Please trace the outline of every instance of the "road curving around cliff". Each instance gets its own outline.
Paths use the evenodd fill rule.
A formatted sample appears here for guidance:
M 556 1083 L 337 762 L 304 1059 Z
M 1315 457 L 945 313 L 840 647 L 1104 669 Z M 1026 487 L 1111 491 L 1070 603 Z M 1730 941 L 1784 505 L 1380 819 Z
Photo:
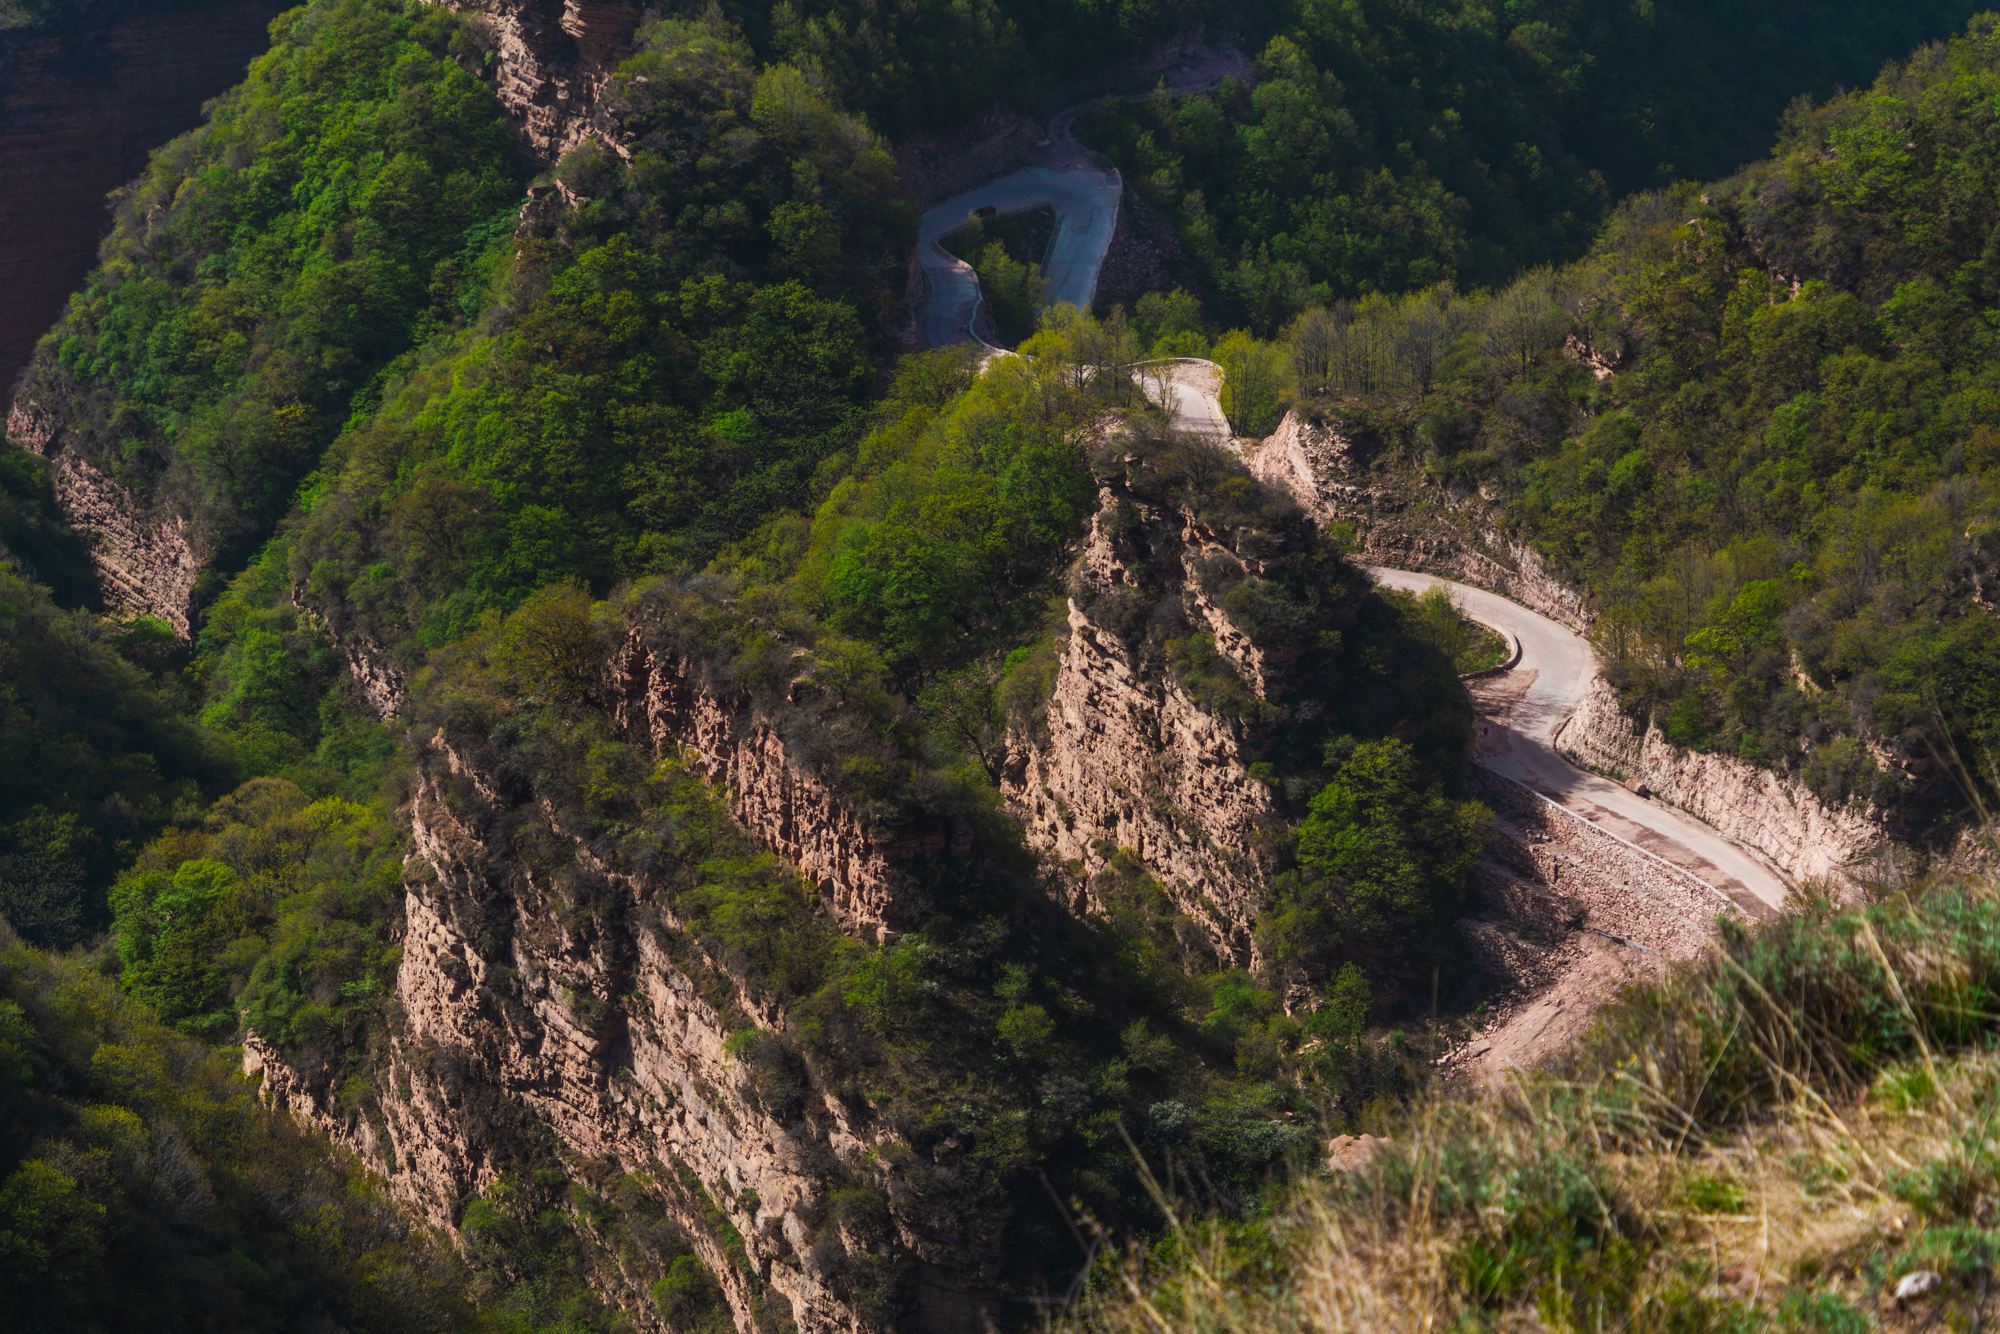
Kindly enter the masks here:
M 1477 759 L 1482 766 L 1518 782 L 1620 838 L 1722 890 L 1749 911 L 1765 911 L 1781 906 L 1789 889 L 1782 875 L 1707 825 L 1679 811 L 1644 798 L 1619 783 L 1573 766 L 1557 751 L 1557 738 L 1597 676 L 1597 663 L 1587 642 L 1573 631 L 1498 594 L 1428 574 L 1374 567 L 1369 571 L 1381 586 L 1412 592 L 1443 586 L 1470 619 L 1505 631 L 1519 639 L 1522 656 L 1512 671 L 1477 683 L 1473 689 L 1480 711 Z
M 1525 786 L 1620 839 L 1699 878 L 1754 915 L 1764 915 L 1783 904 L 1790 886 L 1780 873 L 1707 824 L 1570 763 L 1557 749 L 1557 739 L 1597 677 L 1597 662 L 1587 642 L 1574 631 L 1499 594 L 1428 574 L 1372 567 L 1369 573 L 1384 586 L 1417 593 L 1435 585 L 1447 589 L 1467 617 L 1512 636 L 1519 645 L 1518 660 L 1510 670 L 1467 683 L 1480 713 L 1477 762 Z M 1164 397 L 1148 385 L 1149 396 L 1169 407 L 1177 421 L 1225 421 L 1218 402 L 1221 368 L 1202 361 L 1213 373 L 1179 375 Z
M 977 339 L 971 328 L 980 297 L 979 283 L 970 265 L 943 250 L 942 239 L 964 225 L 969 214 L 987 207 L 1002 215 L 1044 205 L 1054 208 L 1057 220 L 1043 265 L 1049 303 L 1065 302 L 1087 310 L 1116 224 L 1123 185 L 1117 172 L 1080 168 L 1030 167 L 943 201 L 924 212 L 917 246 L 926 295 L 916 320 L 919 345 L 931 349 Z

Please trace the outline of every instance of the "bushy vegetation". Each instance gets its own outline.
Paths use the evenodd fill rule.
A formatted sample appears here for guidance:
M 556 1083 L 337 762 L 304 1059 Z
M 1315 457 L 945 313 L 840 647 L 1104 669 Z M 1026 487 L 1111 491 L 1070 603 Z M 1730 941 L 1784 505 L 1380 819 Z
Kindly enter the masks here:
M 1003 342 L 1014 346 L 1033 333 L 1046 291 L 1042 265 L 1055 220 L 1053 210 L 1045 206 L 1019 213 L 1002 215 L 989 221 L 975 215 L 968 218 L 965 226 L 939 240 L 944 249 L 969 263 L 977 276 L 981 294 L 990 309 Z
M 1839 795 L 1884 791 L 1865 743 L 1985 742 L 1986 630 L 1947 601 L 1985 577 L 1984 384 L 1991 26 L 1856 97 L 1791 112 L 1782 158 L 1711 192 L 1649 195 L 1621 209 L 1584 265 L 1515 270 L 1582 251 L 1618 187 L 1681 173 L 1664 151 L 1719 154 L 1773 84 L 1720 98 L 1629 80 L 1641 39 L 1680 22 L 1693 47 L 1741 35 L 1731 15 L 1382 10 L 1284 14 L 1254 89 L 1103 111 L 1094 128 L 1197 251 L 1221 337 L 1190 293 L 1150 294 L 1125 312 L 1034 311 L 1033 237 L 1002 220 L 968 249 L 1024 353 L 979 372 L 964 349 L 902 358 L 899 263 L 917 227 L 876 131 L 947 115 L 1033 44 L 1097 31 L 1139 43 L 1179 10 L 1057 15 L 1029 42 L 998 7 L 650 16 L 604 96 L 625 152 L 586 142 L 525 200 L 459 19 L 373 0 L 322 0 L 280 21 L 274 55 L 132 191 L 100 270 L 38 362 L 30 393 L 69 413 L 80 449 L 223 553 L 192 646 L 56 609 L 20 575 L 0 587 L 23 705 L 1 715 L 25 773 L 81 755 L 73 794 L 7 798 L 6 911 L 111 868 L 49 939 L 109 922 L 98 968 L 188 1042 L 256 1032 L 328 1086 L 334 1115 L 368 1117 L 394 1011 L 412 772 L 502 851 L 494 873 L 615 954 L 650 936 L 724 1018 L 743 1092 L 785 1123 L 825 1117 L 828 1099 L 892 1132 L 884 1163 L 826 1161 L 824 1204 L 801 1215 L 817 1265 L 866 1322 L 903 1318 L 913 1277 L 880 1249 L 901 1233 L 1004 1237 L 1007 1291 L 1027 1294 L 1073 1258 L 1051 1190 L 1120 1232 L 1173 1232 L 1182 1192 L 1252 1215 L 1321 1123 L 1382 1130 L 1434 1072 L 1443 1026 L 1374 1027 L 1467 970 L 1454 937 L 1490 817 L 1458 789 L 1471 718 L 1455 674 L 1482 661 L 1449 604 L 1383 600 L 1325 532 L 1222 449 L 1171 434 L 1130 373 L 1148 359 L 1212 355 L 1238 432 L 1267 433 L 1289 407 L 1446 486 L 1498 488 L 1514 525 L 1595 590 L 1614 678 L 1685 738 L 1791 764 Z M 1438 1302 L 1587 1319 L 1651 1292 L 1665 1233 L 1627 1225 L 1620 1162 L 1657 1148 L 1663 1114 L 1711 1149 L 1773 1100 L 1721 1026 L 1769 991 L 1750 1032 L 1805 1014 L 1835 1037 L 1775 1053 L 1772 1066 L 1852 1095 L 1917 1047 L 1855 951 L 1807 946 L 1860 928 L 1818 922 L 1728 941 L 1728 969 L 1647 1002 L 1661 1071 L 1709 1069 L 1710 1088 L 1614 1082 L 1609 1046 L 1512 1113 L 1429 1112 L 1440 1149 L 1313 1207 L 1438 1220 Z M 1094 877 L 1031 856 L 998 797 L 1014 749 L 1040 734 L 1071 604 L 1234 737 L 1271 801 L 1257 856 L 1271 891 L 1251 938 L 1219 941 L 1133 851 L 1106 846 Z M 708 1185 L 666 1162 L 648 1179 L 567 1158 L 529 1112 L 488 1089 L 502 1176 L 461 1203 L 476 1295 L 515 1324 L 610 1329 L 618 1318 L 587 1286 L 627 1264 L 676 1329 L 721 1328 L 720 1288 L 661 1209 L 672 1198 L 740 1259 L 744 1240 Z M 633 639 L 776 737 L 868 833 L 958 848 L 900 861 L 889 933 L 838 931 L 817 887 L 747 836 L 694 768 L 615 729 L 611 655 Z M 53 585 L 77 570 L 33 465 L 8 472 L 0 536 Z M 1874 921 L 1895 959 L 1943 958 L 1920 921 L 1983 923 L 1977 895 Z M 1811 85 L 1894 23 L 1792 46 L 1786 68 Z M 1593 158 L 1564 137 L 1611 106 L 1644 128 Z M 365 654 L 404 713 L 382 726 L 344 667 Z M 1074 567 L 1092 520 L 1129 578 Z M 977 79 L 929 53 L 991 34 Z M 580 1020 L 602 1024 L 628 997 L 570 994 Z M 1282 1229 L 1255 1263 L 1321 1255 Z M 1529 1145 L 1558 1124 L 1565 1159 Z M 1197 594 L 1241 639 L 1191 614 Z M 1176 1171 L 1134 1175 L 1133 1148 Z
M 0 551 L 0 914 L 40 946 L 64 948 L 106 927 L 105 888 L 142 843 L 165 825 L 195 819 L 208 799 L 235 782 L 239 762 L 225 739 L 207 732 L 187 715 L 186 693 L 171 672 L 148 672 L 171 663 L 176 645 L 171 630 L 155 621 L 119 627 L 82 608 L 61 608 Z
M 1797 772 L 1829 802 L 1872 801 L 1917 826 L 1946 813 L 1985 778 L 2000 721 L 1991 697 L 2000 624 L 1980 605 L 1994 574 L 1987 320 L 1995 301 L 1989 241 L 1995 227 L 1988 103 L 2000 77 L 1992 22 L 1980 19 L 1966 36 L 1890 68 L 1874 89 L 1790 112 L 1778 156 L 1712 188 L 1637 197 L 1622 207 L 1586 262 L 1532 273 L 1495 292 L 1462 296 L 1445 287 L 1307 310 L 1286 331 L 1287 378 L 1302 411 L 1430 483 L 1497 493 L 1507 524 L 1596 600 L 1599 655 L 1630 706 L 1655 717 L 1674 741 Z
M 1991 1151 L 1996 1073 L 1991 964 L 2000 900 L 1989 880 L 1974 878 L 1913 883 L 1844 909 L 1807 896 L 1784 921 L 1758 928 L 1726 927 L 1715 953 L 1608 1006 L 1581 1044 L 1544 1073 L 1515 1073 L 1490 1092 L 1446 1084 L 1382 1127 L 1392 1141 L 1363 1169 L 1303 1181 L 1291 1205 L 1260 1221 L 1196 1223 L 1211 1211 L 1180 1192 L 1178 1244 L 1152 1257 L 1126 1256 L 1138 1286 L 1128 1294 L 1107 1270 L 1083 1321 L 1094 1328 L 1359 1329 L 1502 1329 L 1529 1318 L 1557 1327 L 1724 1331 L 1836 1331 L 1926 1326 L 1973 1329 L 1990 1313 L 1991 1207 L 1999 1185 Z M 1915 1269 L 1942 1274 L 1941 1289 L 1911 1304 L 1893 1301 L 1890 1288 Z
M 381 1196 L 359 1166 L 288 1115 L 267 1112 L 234 1068 L 233 1052 L 213 1050 L 161 1027 L 147 1009 L 82 960 L 66 961 L 36 952 L 0 925 L 0 1291 L 9 1327 L 29 1332 L 191 1328 L 251 1331 L 319 1322 L 357 1329 L 430 1332 L 496 1328 L 475 1313 L 453 1253 Z
M 527 227 L 488 325 L 434 342 L 389 390 L 383 410 L 345 437 L 308 502 L 290 569 L 335 634 L 381 643 L 407 666 L 543 585 L 573 579 L 605 591 L 620 577 L 695 570 L 773 511 L 814 504 L 851 458 L 871 383 L 870 346 L 893 299 L 879 266 L 914 230 L 914 213 L 894 193 L 890 159 L 876 138 L 784 66 L 757 73 L 735 35 L 713 19 L 652 23 L 608 94 L 635 135 L 630 166 L 591 143 L 571 154 L 558 174 L 589 203 Z
M 1732 6 L 1710 0 L 1689 4 L 1481 3 L 1417 7 L 1373 1 L 1359 4 L 1278 3 L 1270 8 L 1254 82 L 1227 81 L 1213 94 L 1124 104 L 1110 100 L 1077 123 L 1078 134 L 1116 160 L 1128 184 L 1176 224 L 1184 245 L 1207 279 L 1213 317 L 1269 336 L 1305 306 L 1455 281 L 1466 287 L 1502 285 L 1527 266 L 1572 259 L 1587 249 L 1611 206 L 1629 192 L 1723 174 L 1767 151 L 1779 113 L 1798 94 L 1823 98 L 1872 78 L 1881 62 L 1949 32 L 1977 10 L 1969 3 Z
M 191 521 L 205 551 L 234 553 L 269 530 L 351 411 L 371 406 L 381 369 L 431 330 L 461 323 L 480 306 L 492 249 L 510 233 L 519 190 L 494 96 L 460 64 L 474 64 L 471 38 L 449 12 L 376 0 L 295 9 L 273 23 L 273 51 L 253 62 L 247 81 L 212 104 L 206 125 L 162 148 L 119 200 L 116 225 L 88 282 L 40 350 L 24 381 L 24 397 L 63 417 L 69 446 L 133 489 L 144 505 L 162 504 Z

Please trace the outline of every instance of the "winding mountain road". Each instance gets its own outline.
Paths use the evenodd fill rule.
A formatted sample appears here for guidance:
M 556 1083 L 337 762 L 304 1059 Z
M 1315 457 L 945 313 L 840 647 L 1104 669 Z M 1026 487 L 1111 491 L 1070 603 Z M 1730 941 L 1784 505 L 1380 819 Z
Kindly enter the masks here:
M 989 206 L 1001 215 L 1048 204 L 1058 217 L 1044 262 L 1048 303 L 1065 302 L 1088 310 L 1117 219 L 1122 183 L 1116 171 L 1031 167 L 955 196 L 924 211 L 917 248 L 927 296 L 917 319 L 917 335 L 923 348 L 936 348 L 978 337 L 970 330 L 979 299 L 979 286 L 971 266 L 944 251 L 940 239 L 963 226 L 969 213 Z
M 1699 820 L 1571 764 L 1557 750 L 1557 739 L 1599 672 L 1593 652 L 1581 635 L 1500 595 L 1433 575 L 1375 567 L 1369 572 L 1382 586 L 1413 592 L 1444 586 L 1468 618 L 1513 634 L 1521 644 L 1520 660 L 1510 672 L 1478 684 L 1475 695 L 1481 711 L 1476 759 L 1484 767 L 1516 781 L 1631 844 L 1696 876 L 1753 913 L 1781 906 L 1789 887 L 1778 872 Z M 1230 440 L 1217 397 L 1222 369 L 1210 362 L 1182 359 L 1170 379 L 1136 371 L 1149 397 L 1172 411 L 1177 426 Z
M 1480 682 L 1479 762 L 1653 855 L 1682 868 L 1753 912 L 1782 905 L 1789 887 L 1777 872 L 1702 822 L 1570 764 L 1557 750 L 1557 738 L 1598 673 L 1593 653 L 1580 635 L 1495 593 L 1425 574 L 1378 568 L 1370 572 L 1384 586 L 1416 592 L 1442 584 L 1471 619 L 1515 634 L 1523 650 L 1516 668 L 1491 682 Z M 918 249 L 928 296 L 918 317 L 918 339 L 929 349 L 970 339 L 980 291 L 971 267 L 944 251 L 939 241 L 979 208 L 1007 213 L 1046 204 L 1056 209 L 1057 225 L 1045 264 L 1049 299 L 1088 308 L 1115 224 L 1122 190 L 1118 173 L 1073 166 L 1027 168 L 939 203 L 924 213 Z M 1229 445 L 1233 434 L 1219 404 L 1222 368 L 1206 360 L 1183 358 L 1134 366 L 1132 373 L 1148 397 L 1168 410 L 1176 427 Z
M 1484 767 L 1520 783 L 1642 849 L 1693 874 L 1745 906 L 1779 907 L 1788 889 L 1780 874 L 1705 824 L 1677 810 L 1643 798 L 1619 784 L 1571 765 L 1556 749 L 1557 738 L 1598 673 L 1590 645 L 1571 630 L 1498 594 L 1428 574 L 1371 567 L 1370 574 L 1383 586 L 1416 593 L 1438 585 L 1450 592 L 1466 617 L 1516 635 L 1521 645 L 1521 659 L 1514 669 L 1482 687 L 1477 759 Z

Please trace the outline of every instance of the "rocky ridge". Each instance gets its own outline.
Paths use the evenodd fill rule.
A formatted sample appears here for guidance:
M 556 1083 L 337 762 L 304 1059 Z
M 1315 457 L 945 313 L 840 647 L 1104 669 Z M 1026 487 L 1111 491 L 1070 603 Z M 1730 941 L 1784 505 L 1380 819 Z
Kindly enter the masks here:
M 822 1206 L 829 1188 L 865 1179 L 883 1191 L 911 1189 L 889 1164 L 909 1157 L 908 1147 L 824 1089 L 774 1114 L 729 1039 L 746 1031 L 781 1032 L 786 1019 L 700 949 L 645 877 L 608 869 L 544 807 L 524 807 L 440 740 L 429 748 L 409 806 L 415 850 L 408 864 L 397 1017 L 368 1111 L 339 1105 L 328 1075 L 297 1071 L 260 1038 L 246 1042 L 244 1064 L 271 1104 L 303 1115 L 349 1146 L 438 1225 L 455 1225 L 465 1200 L 505 1170 L 523 1118 L 553 1134 L 565 1156 L 640 1175 L 720 1284 L 743 1334 L 756 1330 L 765 1311 L 809 1334 L 855 1329 L 860 1323 L 837 1278 L 845 1256 L 864 1246 L 827 1219 Z M 913 1295 L 925 1328 L 979 1330 L 996 1257 L 989 1238 L 899 1228 L 887 1248 L 918 1274 Z M 600 1258 L 594 1281 L 645 1328 L 665 1330 L 645 1292 L 650 1271 Z M 578 875 L 539 872 L 510 846 L 501 830 L 523 818 L 574 853 Z
M 586 138 L 594 136 L 621 152 L 620 137 L 600 104 L 617 64 L 627 55 L 642 16 L 642 6 L 626 0 L 429 0 L 460 12 L 489 41 L 495 91 L 517 135 L 539 161 L 549 166 Z
M 731 813 L 740 825 L 815 883 L 842 929 L 856 932 L 898 928 L 908 908 L 909 884 L 901 869 L 921 856 L 945 854 L 962 858 L 972 850 L 972 828 L 963 818 L 877 833 L 803 763 L 770 721 L 754 716 L 747 696 L 721 696 L 704 682 L 692 663 L 671 648 L 650 646 L 643 627 L 633 626 L 612 661 L 613 717 L 619 733 L 662 754 L 683 753 L 711 784 L 728 793 Z
M 1162 881 L 1179 909 L 1200 923 L 1224 958 L 1252 959 L 1251 928 L 1261 908 L 1268 837 L 1277 820 L 1268 787 L 1250 778 L 1238 725 L 1203 710 L 1165 670 L 1143 667 L 1138 651 L 1116 630 L 1094 620 L 1083 603 L 1115 604 L 1116 595 L 1143 587 L 1152 572 L 1140 569 L 1111 533 L 1112 519 L 1123 497 L 1106 488 L 1078 561 L 1065 641 L 1046 712 L 1033 729 L 1011 733 L 1003 790 L 1031 845 L 1094 875 L 1120 847 L 1133 850 Z M 1185 518 L 1140 504 L 1142 516 L 1177 533 L 1180 580 L 1168 593 L 1190 625 L 1214 635 L 1218 652 L 1229 659 L 1248 685 L 1265 699 L 1282 690 L 1284 664 L 1270 661 L 1201 590 L 1197 568 L 1205 556 L 1234 555 L 1218 537 Z
M 48 416 L 19 401 L 10 407 L 6 430 L 9 439 L 51 462 L 56 501 L 68 523 L 85 542 L 107 610 L 117 616 L 154 616 L 168 623 L 182 640 L 190 639 L 193 589 L 204 557 L 188 542 L 186 521 L 171 514 L 147 515 L 130 491 L 72 450 L 64 448 L 58 425 Z

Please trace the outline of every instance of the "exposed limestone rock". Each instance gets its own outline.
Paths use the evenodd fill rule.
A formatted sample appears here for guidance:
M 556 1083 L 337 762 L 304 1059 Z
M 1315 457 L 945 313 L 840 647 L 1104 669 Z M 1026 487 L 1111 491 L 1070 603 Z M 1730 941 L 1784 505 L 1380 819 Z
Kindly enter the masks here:
M 1367 564 L 1436 573 L 1500 591 L 1573 630 L 1588 631 L 1591 619 L 1581 596 L 1548 573 L 1535 551 L 1501 533 L 1481 499 L 1438 491 L 1425 497 L 1430 506 L 1420 512 L 1399 487 L 1384 484 L 1362 466 L 1360 443 L 1327 424 L 1316 425 L 1290 411 L 1273 435 L 1250 451 L 1246 461 L 1255 476 L 1287 489 L 1321 523 L 1345 523 L 1353 527 L 1358 545 L 1355 558 Z
M 634 626 L 613 662 L 614 722 L 622 735 L 643 741 L 659 753 L 684 753 L 707 780 L 729 792 L 731 814 L 737 822 L 817 884 L 845 929 L 898 927 L 915 905 L 912 885 L 900 870 L 919 857 L 947 852 L 960 857 L 971 851 L 972 830 L 963 820 L 898 831 L 879 838 L 823 781 L 794 759 L 783 738 L 767 722 L 751 717 L 747 699 L 719 699 L 678 654 L 649 647 L 641 630 Z
M 357 628 L 343 635 L 330 629 L 325 620 L 305 599 L 304 586 L 294 585 L 289 598 L 301 616 L 324 634 L 343 661 L 375 715 L 384 722 L 397 717 L 408 701 L 408 675 L 392 659 L 386 646 Z
M 1845 885 L 1847 869 L 1887 839 L 1886 830 L 1866 810 L 1856 807 L 1831 809 L 1798 781 L 1725 755 L 1695 752 L 1673 745 L 1650 719 L 1643 725 L 1621 712 L 1615 690 L 1599 678 L 1557 738 L 1558 748 L 1575 763 L 1642 783 L 1659 799 L 1693 814 L 1737 842 L 1758 851 L 1795 878 L 1823 878 Z
M 1112 631 L 1097 624 L 1071 599 L 1068 636 L 1046 713 L 1047 741 L 1015 734 L 1003 788 L 1030 842 L 1094 874 L 1117 848 L 1131 848 L 1164 883 L 1180 910 L 1199 921 L 1225 956 L 1251 959 L 1250 929 L 1262 905 L 1266 835 L 1276 821 L 1269 789 L 1249 777 L 1236 724 L 1202 710 L 1163 669 L 1143 670 L 1133 651 Z M 1189 622 L 1215 634 L 1217 648 L 1261 695 L 1282 684 L 1282 664 L 1269 662 L 1201 591 L 1193 569 L 1204 554 L 1221 548 L 1189 525 L 1183 529 L 1181 597 Z M 1137 586 L 1141 579 L 1120 557 L 1106 527 L 1116 498 L 1106 490 L 1079 563 L 1080 580 L 1101 591 Z
M 57 425 L 30 405 L 16 401 L 10 409 L 6 432 L 10 439 L 52 461 L 56 500 L 66 520 L 85 542 L 107 607 L 115 614 L 155 616 L 171 625 L 181 640 L 189 639 L 192 591 L 202 561 L 186 539 L 184 521 L 175 516 L 145 518 L 129 490 L 62 445 Z
M 641 5 L 624 0 L 441 0 L 470 19 L 492 41 L 496 68 L 495 91 L 514 129 L 543 163 L 552 163 L 593 133 L 617 149 L 618 141 L 602 113 L 601 98 L 618 62 L 626 56 L 641 17 Z
M 484 1125 L 513 1109 L 548 1127 L 569 1153 L 645 1176 L 719 1282 L 745 1334 L 758 1304 L 773 1305 L 805 1334 L 831 1334 L 861 1327 L 828 1273 L 840 1260 L 819 1219 L 833 1163 L 865 1164 L 886 1183 L 909 1148 L 822 1090 L 782 1120 L 761 1104 L 747 1070 L 725 1048 L 732 1031 L 782 1029 L 784 1015 L 731 985 L 725 966 L 704 954 L 643 879 L 606 869 L 543 808 L 531 816 L 574 853 L 590 884 L 558 883 L 494 840 L 511 811 L 493 784 L 440 743 L 433 745 L 410 804 L 415 851 L 406 880 L 406 930 L 397 981 L 400 1010 L 386 1068 L 373 1073 L 378 1098 L 369 1116 L 336 1109 L 325 1081 L 294 1070 L 254 1036 L 245 1046 L 245 1073 L 261 1075 L 266 1099 L 318 1123 L 356 1151 L 439 1224 L 451 1224 L 462 1201 L 506 1167 Z M 995 1240 L 987 1235 L 918 1234 L 900 1224 L 893 1249 L 917 1273 L 918 1322 L 930 1329 L 978 1331 L 990 1317 L 982 1294 L 995 1278 Z M 602 1268 L 593 1278 L 647 1328 L 658 1328 L 641 1277 Z M 718 1207 L 740 1236 L 740 1260 L 710 1218 Z

